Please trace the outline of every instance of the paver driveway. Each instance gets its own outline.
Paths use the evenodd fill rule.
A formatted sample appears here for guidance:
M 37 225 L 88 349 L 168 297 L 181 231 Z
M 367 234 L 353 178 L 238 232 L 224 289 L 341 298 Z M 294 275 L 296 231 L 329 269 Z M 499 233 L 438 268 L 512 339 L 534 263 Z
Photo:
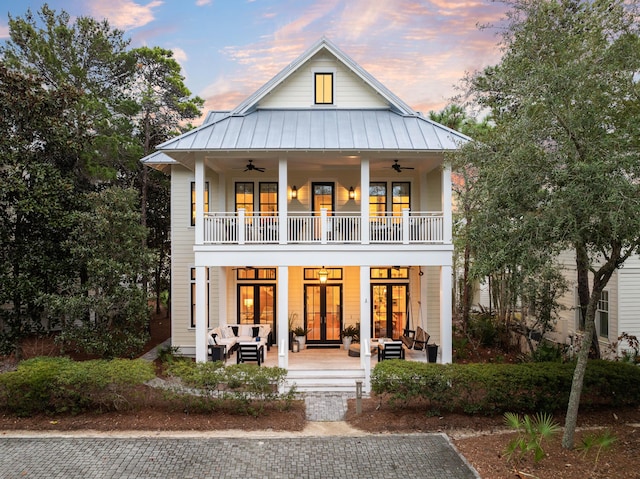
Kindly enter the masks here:
M 152 478 L 270 478 L 403 478 L 455 479 L 478 478 L 477 474 L 460 456 L 443 434 L 384 435 L 268 438 L 191 437 L 142 437 L 134 438 L 88 437 L 10 437 L 7 431 L 0 439 L 0 478 L 86 479 L 99 478 L 129 479 Z

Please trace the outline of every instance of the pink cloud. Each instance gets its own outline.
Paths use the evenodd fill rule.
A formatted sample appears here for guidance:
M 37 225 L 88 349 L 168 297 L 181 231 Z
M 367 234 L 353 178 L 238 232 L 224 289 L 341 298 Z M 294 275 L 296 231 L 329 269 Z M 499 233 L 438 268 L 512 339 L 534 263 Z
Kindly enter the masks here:
M 123 30 L 128 30 L 146 25 L 154 20 L 153 10 L 163 4 L 163 0 L 153 0 L 145 5 L 139 4 L 132 0 L 101 0 L 98 2 L 92 2 L 88 5 L 93 15 L 103 18 L 107 18 L 112 25 Z
M 273 32 L 252 44 L 227 46 L 223 53 L 239 67 L 227 74 L 234 84 L 234 90 L 216 91 L 213 85 L 208 89 L 208 98 L 219 106 L 229 104 L 232 100 L 238 103 L 273 76 L 323 35 L 327 36 L 363 67 L 410 105 L 422 112 L 442 108 L 455 93 L 454 87 L 467 73 L 497 62 L 501 55 L 494 31 L 478 29 L 478 24 L 496 24 L 502 19 L 506 6 L 485 0 L 392 0 L 374 3 L 370 0 L 332 0 L 303 7 L 301 11 L 276 11 L 274 5 L 259 19 L 279 25 Z M 278 23 L 278 19 L 286 19 L 285 23 Z
M 2 24 L 0 24 L 0 38 L 8 38 L 10 35 L 9 29 L 8 25 Z

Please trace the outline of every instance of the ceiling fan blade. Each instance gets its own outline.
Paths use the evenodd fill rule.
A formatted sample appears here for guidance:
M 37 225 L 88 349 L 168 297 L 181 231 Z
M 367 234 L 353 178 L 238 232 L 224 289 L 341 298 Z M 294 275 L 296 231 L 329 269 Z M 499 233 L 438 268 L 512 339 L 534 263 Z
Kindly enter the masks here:
M 254 167 L 253 169 L 259 172 L 265 172 L 265 168 L 263 167 Z

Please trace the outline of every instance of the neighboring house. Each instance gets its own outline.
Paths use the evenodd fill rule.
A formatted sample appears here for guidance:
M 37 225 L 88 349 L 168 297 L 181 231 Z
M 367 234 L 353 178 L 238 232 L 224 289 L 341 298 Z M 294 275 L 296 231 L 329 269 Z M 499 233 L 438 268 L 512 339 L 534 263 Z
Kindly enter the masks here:
M 634 354 L 634 350 L 626 340 L 618 340 L 623 333 L 640 338 L 640 256 L 635 255 L 630 257 L 622 268 L 615 271 L 604 290 L 598 306 L 595 322 L 602 357 L 611 359 L 627 352 Z M 545 335 L 547 339 L 570 347 L 573 352 L 579 344 L 584 330 L 584 321 L 580 316 L 575 253 L 568 251 L 558 256 L 558 262 L 569 289 L 558 301 L 560 305 L 559 316 L 552 330 Z M 489 292 L 489 284 L 486 280 L 481 283 L 475 283 L 472 307 L 493 308 Z
M 159 145 L 158 151 L 141 161 L 171 175 L 172 292 L 171 297 L 172 345 L 201 362 L 207 359 L 207 331 L 224 324 L 270 324 L 281 367 L 288 366 L 289 320 L 309 329 L 307 346 L 330 346 L 339 343 L 343 326 L 359 324 L 362 341 L 374 337 L 399 337 L 406 326 L 423 326 L 431 335 L 431 341 L 438 344 L 442 363 L 452 362 L 452 244 L 451 169 L 443 163 L 444 154 L 470 139 L 418 114 L 329 41 L 323 38 L 233 110 L 209 112 L 202 126 Z
M 598 336 L 602 356 L 607 359 L 622 354 L 626 350 L 632 352 L 627 341 L 618 341 L 619 337 L 624 333 L 635 336 L 640 338 L 640 257 L 636 255 L 629 258 L 625 263 L 623 268 L 617 270 L 612 276 L 604 290 L 599 302 L 595 323 L 596 332 Z M 573 346 L 578 344 L 577 339 L 581 336 L 584 329 L 584 323 L 580 316 L 575 259 L 574 253 L 565 253 L 560 258 L 564 275 L 568 282 L 569 290 L 561 299 L 562 310 L 554 331 L 548 336 L 555 341 Z

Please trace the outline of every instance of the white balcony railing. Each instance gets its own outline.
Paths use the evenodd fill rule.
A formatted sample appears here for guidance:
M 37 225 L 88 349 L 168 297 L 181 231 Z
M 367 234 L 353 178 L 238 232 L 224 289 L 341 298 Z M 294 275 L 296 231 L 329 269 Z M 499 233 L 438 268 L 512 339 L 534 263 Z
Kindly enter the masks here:
M 280 223 L 281 217 L 277 215 L 246 214 L 243 209 L 235 213 L 204 213 L 204 244 L 359 244 L 363 242 L 361 216 L 353 213 L 328 215 L 326 211 L 302 213 L 290 213 L 286 218 L 286 241 L 280 242 Z M 413 212 L 405 209 L 401 215 L 386 212 L 369 218 L 369 242 L 373 244 L 437 244 L 443 242 L 443 232 L 444 224 L 442 212 Z

